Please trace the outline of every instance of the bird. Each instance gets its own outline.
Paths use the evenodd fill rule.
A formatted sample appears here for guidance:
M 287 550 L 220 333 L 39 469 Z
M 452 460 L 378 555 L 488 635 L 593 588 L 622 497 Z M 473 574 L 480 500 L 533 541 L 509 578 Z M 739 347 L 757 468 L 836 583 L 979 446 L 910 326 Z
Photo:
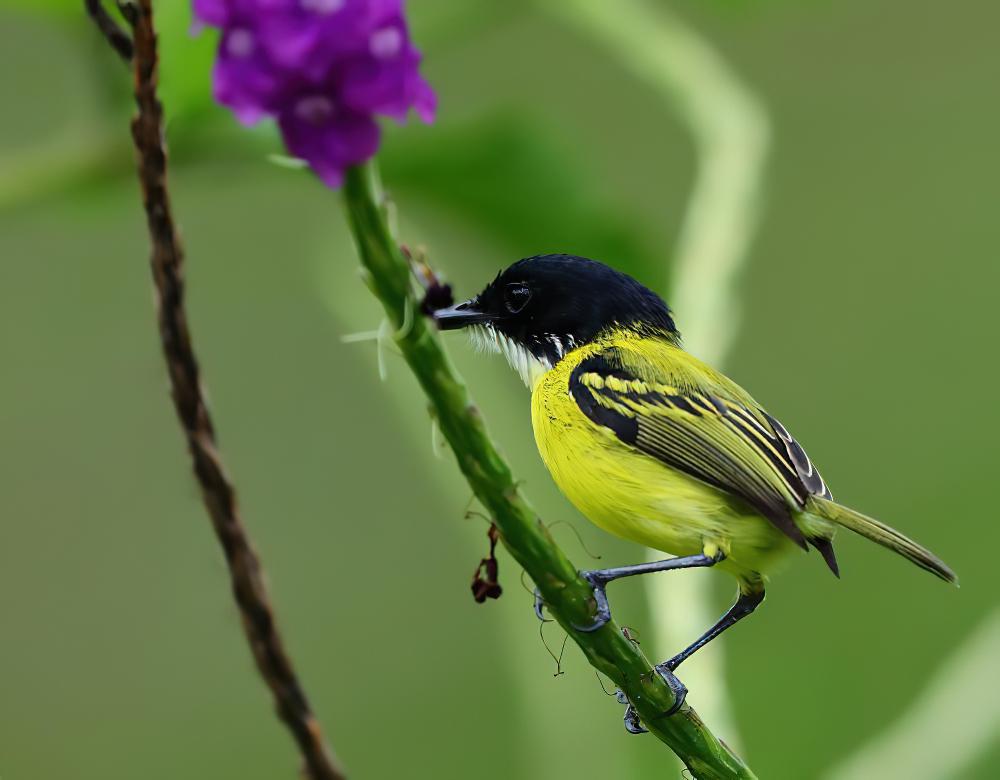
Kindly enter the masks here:
M 569 254 L 543 254 L 519 260 L 501 272 L 479 294 L 463 302 L 431 312 L 440 330 L 466 329 L 481 349 L 502 353 L 531 390 L 531 422 L 539 454 L 559 489 L 584 516 L 604 531 L 670 555 L 661 561 L 580 572 L 593 589 L 595 612 L 592 623 L 573 627 L 582 632 L 596 631 L 612 619 L 606 589 L 616 579 L 655 572 L 709 567 L 730 573 L 739 583 L 736 602 L 715 624 L 679 653 L 654 668 L 676 694 L 670 715 L 682 706 L 687 690 L 674 671 L 697 651 L 760 606 L 770 575 L 799 550 L 816 549 L 833 575 L 841 576 L 832 541 L 842 527 L 895 552 L 947 582 L 958 584 L 956 574 L 936 555 L 893 528 L 837 502 L 812 461 L 790 432 L 737 383 L 684 350 L 671 310 L 661 297 L 628 275 L 598 261 Z

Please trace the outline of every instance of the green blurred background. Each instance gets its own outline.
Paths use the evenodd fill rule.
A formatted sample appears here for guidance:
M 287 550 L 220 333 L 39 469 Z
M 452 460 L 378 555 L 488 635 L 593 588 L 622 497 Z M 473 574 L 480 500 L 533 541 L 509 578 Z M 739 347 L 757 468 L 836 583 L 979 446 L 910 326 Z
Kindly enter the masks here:
M 842 582 L 832 579 L 814 554 L 778 577 L 761 612 L 727 636 L 728 680 L 744 755 L 762 778 L 820 778 L 904 717 L 941 665 L 997 607 L 994 548 L 1000 541 L 994 498 L 998 416 L 994 405 L 1000 126 L 1000 7 L 991 2 L 686 2 L 669 5 L 718 48 L 763 101 L 775 130 L 761 228 L 739 288 L 745 314 L 728 371 L 797 433 L 840 499 L 897 525 L 938 551 L 962 576 L 958 592 L 860 540 L 841 540 Z M 341 336 L 378 327 L 381 314 L 361 283 L 337 198 L 309 176 L 266 161 L 279 148 L 271 129 L 244 132 L 207 97 L 212 38 L 190 39 L 187 3 L 160 2 L 174 200 L 188 250 L 191 318 L 226 457 L 271 582 L 282 626 L 309 693 L 337 750 L 355 778 L 583 778 L 680 776 L 662 744 L 623 732 L 620 709 L 570 642 L 557 677 L 514 563 L 501 552 L 502 599 L 479 607 L 469 596 L 469 576 L 486 549 L 485 522 L 463 517 L 472 497 L 446 452 L 435 458 L 424 400 L 399 357 L 387 355 L 388 382 L 379 382 L 375 343 L 343 344 Z M 228 592 L 225 569 L 198 498 L 172 411 L 154 330 L 146 241 L 127 135 L 129 81 L 70 0 L 0 2 L 0 366 L 0 778 L 294 778 L 298 761 L 254 671 Z M 404 241 L 425 245 L 464 295 L 515 258 L 550 250 L 603 258 L 662 290 L 696 165 L 691 140 L 669 104 L 632 76 L 612 53 L 527 2 L 411 0 L 410 17 L 442 106 L 438 124 L 389 130 L 383 157 L 384 176 L 400 207 Z M 642 551 L 593 530 L 558 494 L 534 452 L 525 389 L 500 360 L 480 358 L 458 337 L 451 350 L 536 506 L 578 565 L 589 559 L 569 523 L 606 564 L 633 562 Z M 950 770 L 920 777 L 996 778 L 1000 773 L 995 711 L 985 739 Z M 986 715 L 961 698 L 941 713 L 932 733 L 945 752 Z M 615 587 L 617 616 L 642 634 L 656 608 L 631 581 Z M 724 610 L 732 584 L 719 577 L 715 601 Z M 553 623 L 544 635 L 557 654 L 563 637 Z M 995 699 L 996 673 L 981 684 Z M 676 650 L 643 645 L 652 657 Z

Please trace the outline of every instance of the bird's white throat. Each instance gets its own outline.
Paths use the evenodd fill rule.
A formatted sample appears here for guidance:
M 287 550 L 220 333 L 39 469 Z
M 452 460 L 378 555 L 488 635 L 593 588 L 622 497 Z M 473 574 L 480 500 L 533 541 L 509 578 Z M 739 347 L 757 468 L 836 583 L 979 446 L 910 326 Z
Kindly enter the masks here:
M 554 366 L 546 356 L 539 358 L 525 346 L 516 342 L 488 325 L 475 325 L 468 329 L 471 340 L 478 350 L 502 354 L 511 366 L 520 376 L 530 390 L 542 376 Z M 558 350 L 561 357 L 564 352 L 560 344 Z

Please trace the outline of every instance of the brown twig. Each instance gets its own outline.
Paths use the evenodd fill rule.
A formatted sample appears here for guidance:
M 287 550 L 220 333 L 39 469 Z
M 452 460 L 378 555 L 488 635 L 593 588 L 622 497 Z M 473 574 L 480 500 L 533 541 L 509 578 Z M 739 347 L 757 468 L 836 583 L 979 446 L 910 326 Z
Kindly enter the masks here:
M 344 776 L 324 737 L 295 673 L 276 624 L 261 565 L 239 516 L 235 489 L 225 471 L 217 446 L 214 428 L 204 397 L 184 306 L 183 251 L 172 216 L 167 185 L 167 159 L 163 129 L 163 109 L 157 95 L 157 43 L 150 0 L 136 0 L 125 15 L 134 28 L 129 45 L 133 52 L 134 84 L 138 112 L 131 127 L 138 158 L 138 170 L 152 247 L 151 263 L 157 298 L 159 332 L 170 379 L 174 404 L 185 435 L 204 502 L 228 564 L 233 593 L 241 615 L 243 626 L 259 671 L 272 692 L 278 714 L 297 740 L 311 780 L 343 780 Z M 85 0 L 89 12 L 114 49 L 124 57 L 118 34 L 109 34 L 105 13 L 92 10 L 97 3 Z
M 110 45 L 126 63 L 131 62 L 133 55 L 133 43 L 131 38 L 108 13 L 101 0 L 84 0 L 85 8 L 96 26 Z

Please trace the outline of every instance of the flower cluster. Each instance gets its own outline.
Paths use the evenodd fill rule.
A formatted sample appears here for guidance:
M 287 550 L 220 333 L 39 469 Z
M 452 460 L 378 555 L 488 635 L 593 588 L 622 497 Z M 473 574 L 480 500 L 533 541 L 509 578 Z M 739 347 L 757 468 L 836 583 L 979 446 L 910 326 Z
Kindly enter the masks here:
M 411 43 L 401 0 L 193 0 L 195 17 L 200 24 L 221 28 L 222 34 L 213 73 L 213 92 L 217 101 L 231 108 L 240 121 L 249 125 L 264 117 L 276 118 L 289 152 L 306 161 L 328 186 L 340 185 L 345 168 L 373 157 L 379 145 L 379 128 L 374 115 L 385 115 L 403 122 L 412 106 L 426 123 L 433 120 L 436 100 L 432 90 L 419 74 L 420 54 Z

